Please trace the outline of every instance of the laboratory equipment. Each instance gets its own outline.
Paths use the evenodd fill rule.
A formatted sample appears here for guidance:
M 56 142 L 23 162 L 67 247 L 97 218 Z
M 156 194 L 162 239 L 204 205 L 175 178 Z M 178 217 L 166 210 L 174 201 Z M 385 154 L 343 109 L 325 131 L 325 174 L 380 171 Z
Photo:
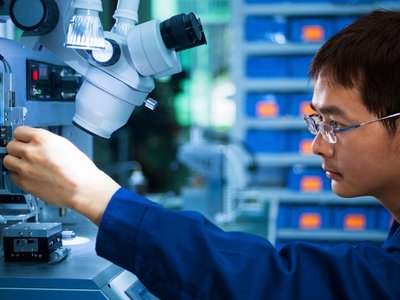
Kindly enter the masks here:
M 198 128 L 192 128 L 191 135 L 189 142 L 180 146 L 178 152 L 178 160 L 190 169 L 192 175 L 191 179 L 186 186 L 182 187 L 183 208 L 190 210 L 197 210 L 219 225 L 230 222 L 236 219 L 241 212 L 236 197 L 237 193 L 243 189 L 247 188 L 252 178 L 253 172 L 256 167 L 251 154 L 240 145 L 235 144 L 222 134 L 220 138 L 214 133 L 202 133 Z
M 12 133 L 17 126 L 26 125 L 45 128 L 70 140 L 88 156 L 92 158 L 92 134 L 107 139 L 116 130 L 125 124 L 135 107 L 143 104 L 153 110 L 158 102 L 147 95 L 154 89 L 154 79 L 178 73 L 181 69 L 178 52 L 207 43 L 200 20 L 192 13 L 176 15 L 165 21 L 152 20 L 139 25 L 137 13 L 139 1 L 119 0 L 114 16 L 116 22 L 110 32 L 104 32 L 98 22 L 98 14 L 102 9 L 100 0 L 8 0 L 0 2 L 0 20 L 12 19 L 13 23 L 24 31 L 19 42 L 0 37 L 0 162 L 6 153 L 6 145 L 13 137 Z M 52 299 L 56 297 L 63 299 L 79 298 L 94 299 L 155 299 L 138 280 L 135 275 L 97 256 L 94 249 L 97 230 L 87 219 L 68 209 L 50 206 L 13 185 L 7 170 L 0 163 L 0 221 L 5 243 L 3 247 L 7 261 L 0 260 L 0 299 Z M 97 29 L 89 32 L 81 26 L 85 24 L 94 25 Z M 50 250 L 41 246 L 43 242 L 56 244 Z M 59 242 L 60 228 L 63 239 Z M 90 15 L 90 19 L 83 19 L 84 15 Z
M 7 261 L 50 261 L 52 253 L 62 248 L 62 234 L 61 223 L 42 223 L 20 222 L 4 229 L 3 235 L 4 237 L 4 259 Z
M 71 140 L 87 155 L 92 156 L 92 139 L 89 135 L 74 127 L 71 122 L 75 109 L 74 99 L 82 82 L 83 77 L 46 50 L 38 51 L 23 48 L 18 42 L 0 37 L 0 61 L 2 65 L 0 73 L 0 162 L 6 153 L 6 145 L 13 138 L 12 133 L 17 126 L 24 125 L 46 128 Z M 35 218 L 40 214 L 36 199 L 31 195 L 24 192 L 12 182 L 8 172 L 0 163 L 0 223 L 6 223 L 10 221 L 24 221 L 31 218 Z
M 32 47 L 36 49 L 44 47 L 52 52 L 79 73 L 84 75 L 84 81 L 76 97 L 76 110 L 73 121 L 77 126 L 98 136 L 108 139 L 113 132 L 125 124 L 136 106 L 144 104 L 151 109 L 155 108 L 157 102 L 147 96 L 154 88 L 154 79 L 175 74 L 182 70 L 177 52 L 206 43 L 204 32 L 200 21 L 193 13 L 176 15 L 165 21 L 152 20 L 141 24 L 137 24 L 137 9 L 139 1 L 120 0 L 114 16 L 117 20 L 111 32 L 104 32 L 105 42 L 104 50 L 95 48 L 87 52 L 64 47 L 66 32 L 75 11 L 79 11 L 84 8 L 90 11 L 92 4 L 100 1 L 75 0 L 71 1 L 59 0 L 48 0 L 44 1 L 34 0 L 11 0 L 10 7 L 10 15 L 15 24 L 25 31 L 23 39 Z M 37 21 L 33 23 L 31 15 L 37 16 Z M 96 3 L 94 11 L 101 9 Z M 68 39 L 67 44 L 73 46 Z

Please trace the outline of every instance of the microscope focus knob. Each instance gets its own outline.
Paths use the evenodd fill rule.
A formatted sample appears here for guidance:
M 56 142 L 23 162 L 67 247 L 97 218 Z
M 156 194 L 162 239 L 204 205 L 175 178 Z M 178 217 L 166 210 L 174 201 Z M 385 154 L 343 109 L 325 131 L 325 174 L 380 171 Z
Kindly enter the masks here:
M 59 12 L 57 4 L 54 0 L 11 0 L 9 7 L 9 14 L 14 24 L 19 28 L 25 31 L 29 32 L 33 35 L 43 35 L 48 33 L 54 29 L 58 22 L 59 18 Z

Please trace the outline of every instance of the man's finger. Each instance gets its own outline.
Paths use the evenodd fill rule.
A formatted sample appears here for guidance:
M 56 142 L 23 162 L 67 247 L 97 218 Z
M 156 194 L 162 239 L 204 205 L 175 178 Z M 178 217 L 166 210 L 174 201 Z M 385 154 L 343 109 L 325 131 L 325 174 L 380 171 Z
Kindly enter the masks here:
M 11 141 L 6 145 L 7 153 L 13 156 L 20 158 L 25 157 L 26 151 L 28 151 L 27 148 L 28 147 L 30 146 L 25 143 L 26 142 L 15 141 Z
M 19 158 L 11 155 L 6 155 L 3 159 L 3 164 L 5 168 L 13 172 L 19 173 L 19 172 L 25 168 L 26 162 L 25 162 Z
M 36 134 L 37 134 L 40 129 L 36 128 L 29 127 L 25 126 L 20 126 L 16 128 L 13 133 L 15 140 L 23 142 L 28 143 L 32 140 L 32 137 Z

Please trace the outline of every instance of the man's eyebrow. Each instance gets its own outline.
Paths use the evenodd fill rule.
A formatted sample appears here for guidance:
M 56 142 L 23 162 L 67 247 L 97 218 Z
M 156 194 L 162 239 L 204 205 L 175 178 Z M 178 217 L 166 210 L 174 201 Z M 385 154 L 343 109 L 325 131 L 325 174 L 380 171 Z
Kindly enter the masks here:
M 333 115 L 346 117 L 346 113 L 340 108 L 336 106 L 325 106 L 319 109 L 318 109 L 311 103 L 310 102 L 310 107 L 315 111 L 322 114 L 328 114 Z

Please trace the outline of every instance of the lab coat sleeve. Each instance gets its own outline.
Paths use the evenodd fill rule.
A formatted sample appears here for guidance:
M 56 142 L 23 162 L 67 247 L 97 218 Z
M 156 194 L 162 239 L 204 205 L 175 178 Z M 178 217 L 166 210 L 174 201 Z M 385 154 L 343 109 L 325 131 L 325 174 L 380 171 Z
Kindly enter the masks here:
M 235 232 L 226 232 L 220 229 L 196 212 L 185 211 L 177 212 L 166 210 L 160 206 L 121 187 L 111 199 L 102 219 L 97 237 L 96 250 L 99 255 L 136 274 L 149 291 L 162 299 L 333 299 L 400 299 L 400 231 L 395 229 L 385 249 L 370 243 L 362 243 L 357 246 L 346 244 L 329 247 L 303 243 L 292 243 L 278 252 L 267 240 L 250 234 Z

